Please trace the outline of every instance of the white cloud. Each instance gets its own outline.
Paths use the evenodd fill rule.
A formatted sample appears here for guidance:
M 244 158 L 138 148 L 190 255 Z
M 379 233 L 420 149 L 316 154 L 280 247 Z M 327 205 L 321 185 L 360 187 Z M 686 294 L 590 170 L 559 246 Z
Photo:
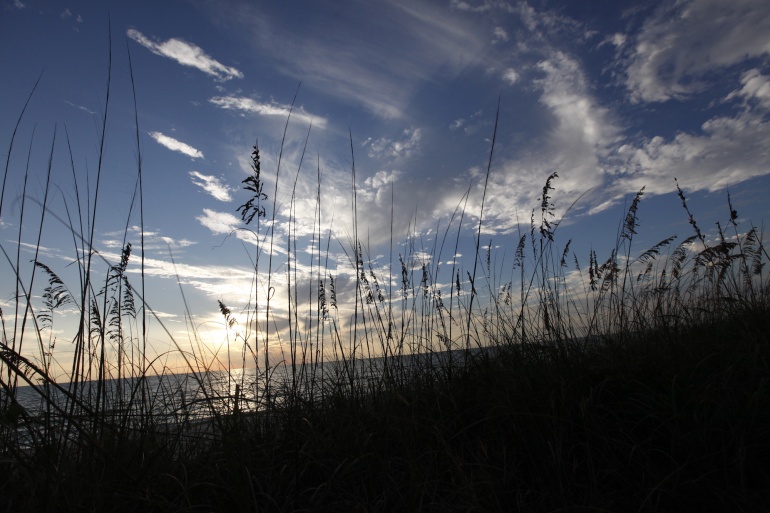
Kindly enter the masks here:
M 402 174 L 400 171 L 393 171 L 389 172 L 381 170 L 374 175 L 370 177 L 365 180 L 365 186 L 372 188 L 379 188 L 392 183 Z
M 493 169 L 486 198 L 484 231 L 491 233 L 512 231 L 518 222 L 529 222 L 531 208 L 539 205 L 539 197 L 546 179 L 552 173 L 558 173 L 558 178 L 553 184 L 558 192 L 555 196 L 556 214 L 555 220 L 582 194 L 605 181 L 604 159 L 616 143 L 619 131 L 609 111 L 601 106 L 591 94 L 582 68 L 576 60 L 563 52 L 552 51 L 550 55 L 535 66 L 543 75 L 533 83 L 541 92 L 540 103 L 553 122 L 541 138 L 533 141 L 530 148 L 514 159 L 500 164 Z M 477 180 L 475 193 L 469 199 L 467 212 L 479 212 L 483 179 Z M 536 222 L 539 222 L 539 210 L 536 214 Z M 482 172 L 478 170 L 474 174 L 478 177 Z
M 664 4 L 647 21 L 638 35 L 630 57 L 626 83 L 635 101 L 663 101 L 673 98 L 682 98 L 705 87 L 704 74 L 765 54 L 770 54 L 770 5 L 764 0 L 738 0 L 727 2 L 716 0 L 690 0 Z
M 508 84 L 512 85 L 516 83 L 519 79 L 519 74 L 512 68 L 507 68 L 503 73 L 503 78 Z
M 459 0 L 451 0 L 450 4 L 452 8 L 462 11 L 483 12 L 488 10 L 492 7 L 488 4 L 483 4 L 479 6 L 473 6 L 465 1 Z
M 509 36 L 506 30 L 502 27 L 497 26 L 499 27 L 495 27 L 493 33 L 495 40 L 502 41 L 507 41 L 509 40 Z
M 584 74 L 577 61 L 562 52 L 556 52 L 536 66 L 546 75 L 535 83 L 544 90 L 540 100 L 557 116 L 558 124 L 554 134 L 560 143 L 569 143 L 568 139 L 591 148 L 605 144 L 617 131 L 607 119 L 608 111 L 597 105 L 595 101 L 589 94 Z
M 628 40 L 628 35 L 621 33 L 614 33 L 614 34 L 606 36 L 598 45 L 599 48 L 609 44 L 613 46 L 617 49 L 621 49 L 625 45 Z
M 178 280 L 210 296 L 224 298 L 235 303 L 241 302 L 246 304 L 250 292 L 249 287 L 244 287 L 243 283 L 250 283 L 253 278 L 253 269 L 219 265 L 191 265 L 179 261 L 175 263 L 164 259 L 145 258 L 144 262 L 145 266 L 143 271 L 138 268 L 128 267 L 128 274 L 143 272 L 146 276 L 150 276 Z M 114 261 L 119 260 L 119 255 L 104 255 Z
M 203 153 L 191 146 L 159 132 L 150 132 L 149 135 L 155 139 L 161 145 L 171 150 L 179 152 L 193 158 L 204 158 Z
M 513 12 L 514 8 L 507 2 L 500 0 L 484 0 L 474 5 L 463 0 L 451 0 L 450 5 L 451 8 L 459 11 L 481 13 L 496 9 L 497 9 L 509 12 Z
M 77 105 L 66 100 L 62 100 L 66 103 L 71 106 L 81 110 L 88 113 L 92 115 L 96 115 L 96 112 L 91 110 L 86 107 L 79 105 Z
M 157 232 L 146 228 L 142 230 L 141 226 L 135 225 L 131 225 L 127 231 L 128 239 L 134 246 L 134 251 L 138 250 L 140 238 L 144 241 L 144 249 L 148 251 L 154 250 L 158 250 L 167 255 L 168 246 L 174 249 L 181 249 L 197 243 L 187 239 L 177 239 L 167 236 L 162 236 Z M 123 238 L 127 233 L 122 230 L 103 233 L 104 239 L 99 243 L 105 247 L 115 249 L 122 249 L 124 245 Z M 119 256 L 112 259 L 119 259 Z
M 770 138 L 770 122 L 760 113 L 745 111 L 734 117 L 714 117 L 702 125 L 702 134 L 679 133 L 671 140 L 667 141 L 661 137 L 654 137 L 637 148 L 623 145 L 617 152 L 627 160 L 626 178 L 622 178 L 618 185 L 630 190 L 638 189 L 645 184 L 647 192 L 663 194 L 674 190 L 674 177 L 685 189 L 716 191 L 752 178 L 768 174 L 770 167 L 770 156 L 767 152 L 767 142 Z
M 743 87 L 739 90 L 734 91 L 727 96 L 728 100 L 738 97 L 742 97 L 746 101 L 756 100 L 759 105 L 766 110 L 770 110 L 770 77 L 761 74 L 760 70 L 752 69 L 743 74 L 741 81 Z
M 388 2 L 350 2 L 341 10 L 322 10 L 311 20 L 293 18 L 290 23 L 267 3 L 243 3 L 229 13 L 216 13 L 250 32 L 260 53 L 279 63 L 283 72 L 326 94 L 332 95 L 346 103 L 362 105 L 377 116 L 389 119 L 404 117 L 411 98 L 425 81 L 453 78 L 468 69 L 484 63 L 489 45 L 489 32 L 468 18 L 438 3 L 392 1 Z M 393 27 L 398 27 L 398 35 L 394 38 Z M 383 51 L 383 41 L 387 42 L 387 51 Z
M 222 96 L 209 99 L 209 102 L 221 108 L 228 110 L 233 110 L 265 116 L 277 116 L 285 118 L 289 115 L 290 106 L 271 103 L 261 103 L 246 97 Z M 314 127 L 324 129 L 327 124 L 327 120 L 322 117 L 312 115 L 304 111 L 304 109 L 295 107 L 291 113 L 292 118 L 308 124 L 312 122 Z
M 205 73 L 224 81 L 234 78 L 243 78 L 243 74 L 236 68 L 226 66 L 209 56 L 198 46 L 180 39 L 173 38 L 159 43 L 151 40 L 135 29 L 129 29 L 126 35 L 157 55 L 166 57 L 176 61 L 180 64 L 196 68 Z
M 368 155 L 372 158 L 396 158 L 409 157 L 415 153 L 419 148 L 421 137 L 421 129 L 417 128 L 406 128 L 402 134 L 403 138 L 399 140 L 395 140 L 386 138 L 381 138 L 372 142 L 368 141 L 364 144 L 369 146 Z
M 205 227 L 215 234 L 228 234 L 234 231 L 242 225 L 242 220 L 239 218 L 229 213 L 219 212 L 209 209 L 204 209 L 202 215 L 196 217 L 197 220 Z
M 157 238 L 168 246 L 174 247 L 178 247 L 182 248 L 190 246 L 196 244 L 196 242 L 186 239 L 175 239 L 171 237 L 161 236 Z
M 225 184 L 223 184 L 219 178 L 209 175 L 205 175 L 197 171 L 190 171 L 189 174 L 192 178 L 193 183 L 201 188 L 216 199 L 220 201 L 227 202 L 232 200 L 232 197 L 230 193 L 232 189 Z
M 449 125 L 450 130 L 457 130 L 462 128 L 464 133 L 470 135 L 476 133 L 479 129 L 488 124 L 488 120 L 482 118 L 483 112 L 479 110 L 466 118 L 458 118 Z
M 19 0 L 14 0 L 14 7 L 17 9 L 23 9 L 27 6 L 24 3 Z
M 393 185 L 398 179 L 402 175 L 401 171 L 394 170 L 389 172 L 384 170 L 380 170 L 372 176 L 367 178 L 364 182 L 363 186 L 358 191 L 361 198 L 365 201 L 373 201 L 376 206 L 381 207 L 386 204 L 390 204 Z

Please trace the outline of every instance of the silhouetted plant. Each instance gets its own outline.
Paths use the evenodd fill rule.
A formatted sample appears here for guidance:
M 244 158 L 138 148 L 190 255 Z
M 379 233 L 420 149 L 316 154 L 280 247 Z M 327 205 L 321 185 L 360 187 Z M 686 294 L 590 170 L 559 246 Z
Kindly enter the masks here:
M 260 158 L 258 146 L 258 140 L 253 147 L 250 165 L 253 174 L 241 181 L 244 185 L 244 189 L 252 192 L 253 196 L 236 209 L 241 215 L 242 219 L 247 225 L 251 223 L 254 217 L 261 218 L 266 217 L 266 209 L 260 202 L 267 200 L 267 196 L 263 191 L 263 183 L 260 176 L 261 172 Z

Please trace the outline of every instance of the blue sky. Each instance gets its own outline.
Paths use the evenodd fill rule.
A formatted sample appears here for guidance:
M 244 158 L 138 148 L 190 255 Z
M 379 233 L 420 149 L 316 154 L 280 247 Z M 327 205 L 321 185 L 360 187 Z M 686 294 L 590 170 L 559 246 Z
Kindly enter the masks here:
M 64 129 L 69 137 L 82 206 L 89 188 L 92 202 L 107 89 L 109 26 L 112 36 L 112 72 L 100 196 L 97 206 L 96 249 L 116 261 L 128 225 L 128 239 L 138 248 L 136 208 L 128 215 L 138 167 L 128 55 L 130 51 L 135 79 L 144 186 L 148 300 L 177 338 L 188 340 L 178 276 L 206 344 L 222 343 L 224 330 L 217 299 L 236 310 L 248 302 L 256 241 L 235 210 L 250 197 L 240 186 L 248 171 L 250 149 L 258 137 L 269 216 L 277 200 L 274 276 L 279 285 L 285 283 L 288 214 L 294 189 L 296 245 L 301 252 L 313 246 L 318 169 L 321 177 L 321 229 L 331 232 L 332 270 L 341 280 L 351 272 L 344 253 L 352 239 L 351 192 L 351 135 L 357 181 L 358 233 L 377 265 L 388 264 L 393 208 L 393 258 L 409 253 L 451 262 L 454 248 L 437 255 L 430 249 L 469 189 L 460 255 L 471 254 L 499 97 L 499 126 L 484 210 L 482 243 L 512 255 L 520 221 L 527 225 L 547 177 L 554 172 L 556 219 L 574 204 L 559 228 L 560 245 L 571 239 L 576 256 L 587 261 L 589 248 L 609 253 L 630 198 L 644 186 L 637 247 L 640 252 L 669 235 L 689 236 L 687 217 L 674 191 L 677 178 L 703 228 L 713 236 L 715 222 L 728 219 L 727 187 L 742 221 L 761 225 L 766 217 L 770 167 L 770 6 L 763 0 L 650 2 L 380 1 L 290 1 L 43 2 L 32 0 L 2 0 L 0 7 L 0 147 L 5 161 L 16 119 L 37 78 L 43 74 L 19 128 L 10 157 L 0 233 L 5 251 L 15 256 L 20 220 L 25 244 L 35 245 L 41 212 L 30 206 L 20 218 L 24 173 L 30 151 L 28 197 L 41 199 L 53 137 L 51 211 L 63 217 L 76 206 L 73 173 Z M 70 232 L 50 216 L 45 220 L 40 259 L 65 278 L 75 253 Z M 288 109 L 300 86 L 286 137 L 275 197 L 275 172 Z M 66 362 L 70 349 L 65 319 L 57 332 L 59 358 Z M 4 269 L 2 311 L 12 309 L 14 286 Z M 171 346 L 156 325 L 150 339 L 159 353 Z M 24 276 L 33 254 L 22 244 Z M 299 273 L 309 273 L 309 259 L 301 255 Z M 412 251 L 402 243 L 411 235 L 417 243 Z M 282 296 L 278 286 L 275 306 L 280 313 Z M 299 163 L 311 123 L 303 164 Z

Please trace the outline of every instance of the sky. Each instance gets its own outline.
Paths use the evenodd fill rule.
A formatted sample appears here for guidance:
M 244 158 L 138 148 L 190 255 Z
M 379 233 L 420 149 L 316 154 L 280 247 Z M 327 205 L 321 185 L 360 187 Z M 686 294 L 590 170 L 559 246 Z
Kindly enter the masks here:
M 543 184 L 554 173 L 552 197 L 561 247 L 570 239 L 576 258 L 587 264 L 590 249 L 608 255 L 632 197 L 644 186 L 635 247 L 640 252 L 670 235 L 690 236 L 687 217 L 676 194 L 677 182 L 687 196 L 691 210 L 709 236 L 728 219 L 727 192 L 745 230 L 766 220 L 770 177 L 770 4 L 763 0 L 599 1 L 428 0 L 192 1 L 136 2 L 0 0 L 0 157 L 8 162 L 0 221 L 0 241 L 4 252 L 0 299 L 6 323 L 13 319 L 16 258 L 27 283 L 35 255 L 77 291 L 72 263 L 77 255 L 69 220 L 95 212 L 94 248 L 114 266 L 127 240 L 136 248 L 126 273 L 137 281 L 141 218 L 134 194 L 141 159 L 145 247 L 146 300 L 171 334 L 189 347 L 191 323 L 202 341 L 217 351 L 229 334 L 217 302 L 222 301 L 238 315 L 250 301 L 256 252 L 266 255 L 272 225 L 275 312 L 286 312 L 288 235 L 296 239 L 298 276 L 309 281 L 314 232 L 321 230 L 326 266 L 341 284 L 355 276 L 350 263 L 356 232 L 368 259 L 380 270 L 403 254 L 411 266 L 454 263 L 470 270 L 483 200 L 482 242 L 510 260 L 521 230 L 527 231 L 533 210 L 539 215 Z M 250 173 L 250 149 L 258 141 L 267 218 L 246 226 L 237 209 L 251 197 L 241 183 Z M 63 308 L 52 331 L 62 369 L 71 356 L 74 310 Z M 459 207 L 464 212 L 458 248 L 435 249 L 450 222 Z M 149 338 L 153 350 L 172 359 L 173 345 L 155 320 Z M 37 243 L 49 167 L 49 206 Z M 41 295 L 46 276 L 39 274 L 31 295 Z M 34 89 L 14 137 L 17 119 Z M 353 213 L 353 168 L 355 172 L 355 225 Z

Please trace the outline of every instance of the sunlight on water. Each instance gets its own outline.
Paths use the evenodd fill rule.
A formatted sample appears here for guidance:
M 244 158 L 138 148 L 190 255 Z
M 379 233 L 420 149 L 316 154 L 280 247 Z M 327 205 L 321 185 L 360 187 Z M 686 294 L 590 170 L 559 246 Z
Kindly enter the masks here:
M 386 359 L 381 358 L 361 359 L 354 362 L 336 361 L 315 365 L 297 366 L 279 366 L 271 370 L 267 387 L 264 371 L 253 369 L 236 369 L 198 373 L 172 374 L 157 376 L 106 380 L 100 390 L 98 382 L 68 383 L 57 385 L 19 386 L 16 393 L 16 400 L 24 409 L 32 421 L 61 416 L 65 412 L 84 418 L 95 417 L 94 413 L 99 412 L 118 419 L 141 422 L 151 416 L 154 424 L 178 424 L 184 422 L 199 422 L 218 415 L 229 415 L 235 412 L 257 412 L 266 410 L 266 404 L 281 405 L 290 393 L 304 402 L 320 398 L 327 386 L 374 386 L 388 375 L 404 376 L 404 372 L 443 368 L 451 361 L 459 364 L 466 353 L 458 350 L 451 353 L 408 355 Z M 6 392 L 2 391 L 0 399 L 6 400 Z M 473 350 L 466 354 L 478 354 L 480 350 Z

